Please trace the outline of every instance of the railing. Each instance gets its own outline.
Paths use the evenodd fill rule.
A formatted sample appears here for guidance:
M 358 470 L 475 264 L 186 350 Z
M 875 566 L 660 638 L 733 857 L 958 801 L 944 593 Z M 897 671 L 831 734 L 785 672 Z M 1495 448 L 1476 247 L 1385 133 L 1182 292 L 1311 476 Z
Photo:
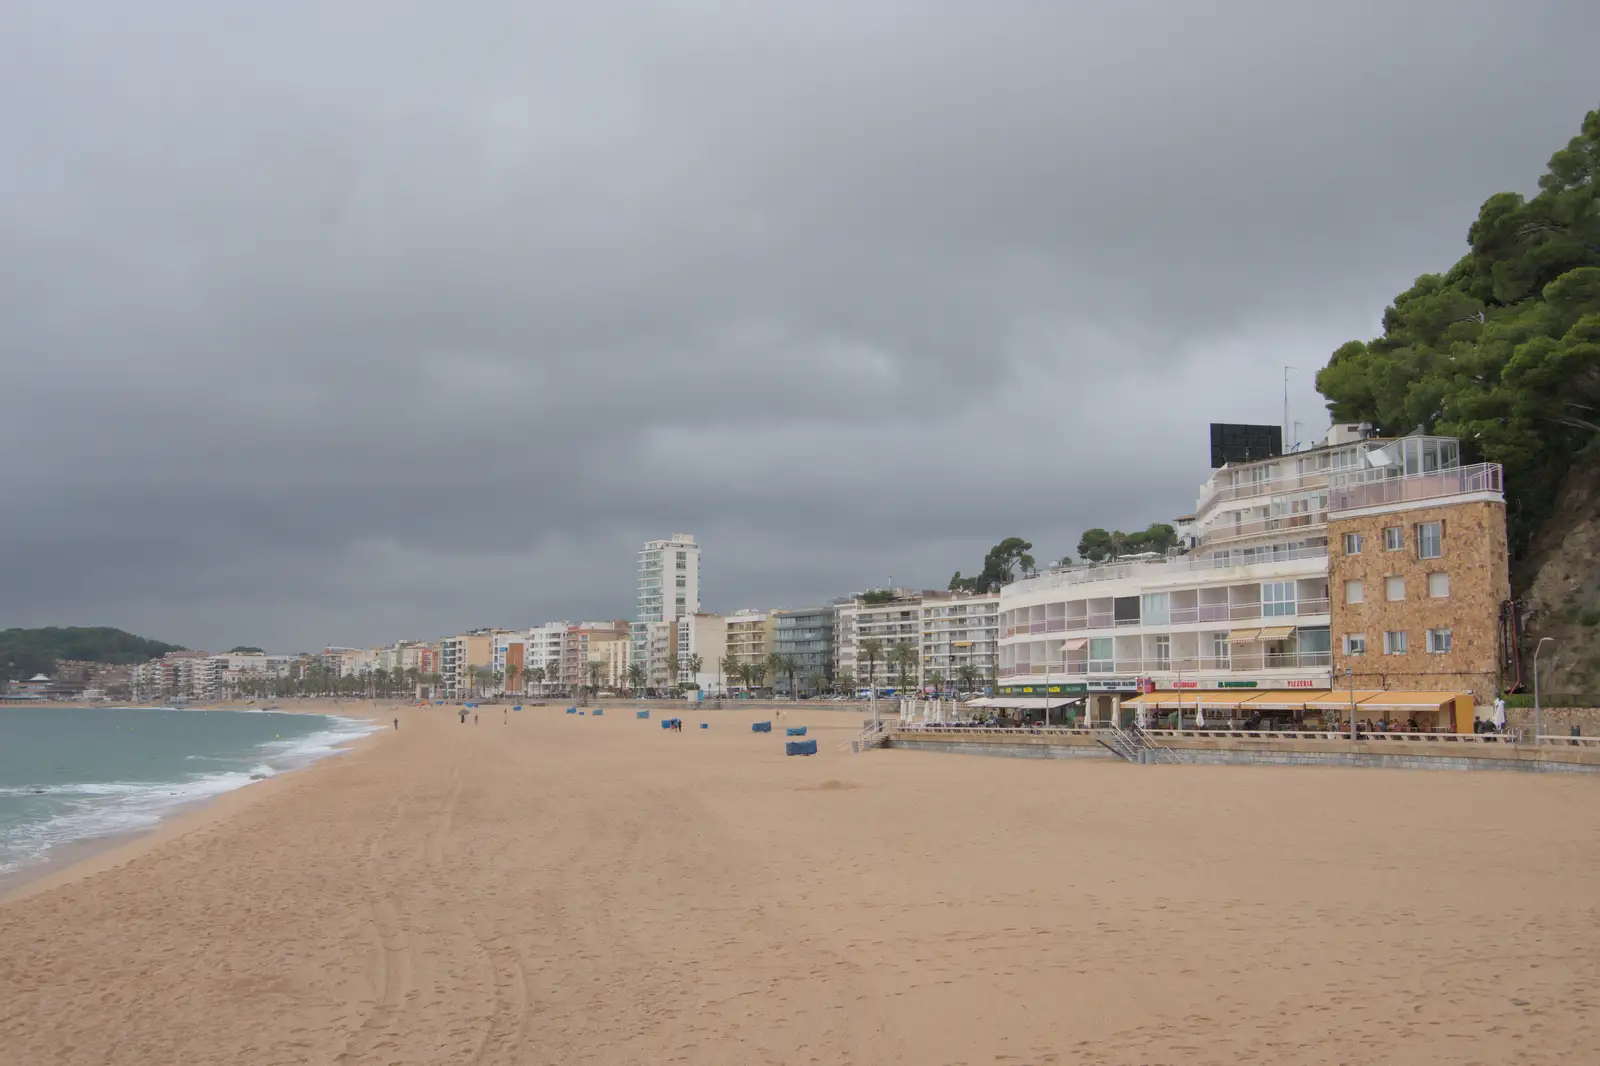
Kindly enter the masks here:
M 1292 609 L 1276 614 L 1263 614 L 1260 602 L 1236 604 L 1212 604 L 1189 608 L 1170 608 L 1166 619 L 1117 619 L 1109 614 L 1097 614 L 1021 624 L 1003 628 L 1000 632 L 1001 638 L 1052 632 L 1070 632 L 1138 625 L 1182 625 L 1209 622 L 1320 615 L 1329 613 L 1330 601 L 1326 598 L 1291 601 Z
M 1384 476 L 1384 468 L 1374 468 L 1355 473 L 1344 473 L 1330 481 L 1330 510 L 1337 511 L 1473 493 L 1503 493 L 1503 472 L 1500 464 L 1486 463 L 1452 469 L 1401 476 Z
M 1076 660 L 1016 664 L 1000 669 L 1001 680 L 1049 676 L 1055 678 L 1089 675 L 1126 675 L 1215 671 L 1254 672 L 1265 669 L 1298 669 L 1325 668 L 1331 666 L 1331 651 L 1268 653 L 1254 657 L 1240 648 L 1228 657 L 1202 656 L 1179 656 Z
M 1201 604 L 1195 607 L 1178 607 L 1169 609 L 1169 624 L 1177 625 L 1230 620 L 1230 605 L 1225 603 L 1219 604 Z
M 1261 534 L 1291 529 L 1307 528 L 1316 525 L 1327 525 L 1328 511 L 1318 511 L 1298 512 L 1286 515 L 1240 522 L 1220 526 L 1216 530 L 1208 532 L 1199 538 L 1199 545 L 1209 545 Z
M 1328 483 L 1329 470 L 1313 472 L 1231 486 L 1220 486 L 1201 501 L 1196 511 L 1196 520 L 1202 520 L 1217 504 L 1228 501 L 1289 492 L 1304 488 L 1322 487 Z
M 1327 557 L 1327 548 L 1320 545 L 1287 550 L 1267 558 L 1243 561 L 1195 555 L 1180 556 L 1168 559 L 1127 563 L 1110 563 L 1053 570 L 1035 577 L 1021 579 L 1006 586 L 1016 592 L 1028 592 L 1103 581 L 1117 580 L 1138 576 L 1154 576 L 1159 573 L 1188 572 L 1314 559 Z
M 1350 741 L 1350 733 L 1347 727 L 1343 729 L 1299 730 L 1253 730 L 1225 728 L 1146 729 L 1146 734 L 1171 739 L 1197 739 L 1218 738 L 1252 740 L 1313 740 Z M 1392 744 L 1447 743 L 1515 745 L 1521 743 L 1515 735 L 1439 732 L 1379 732 L 1361 728 L 1358 739 L 1362 742 L 1375 742 Z M 1600 741 L 1600 737 L 1575 739 Z

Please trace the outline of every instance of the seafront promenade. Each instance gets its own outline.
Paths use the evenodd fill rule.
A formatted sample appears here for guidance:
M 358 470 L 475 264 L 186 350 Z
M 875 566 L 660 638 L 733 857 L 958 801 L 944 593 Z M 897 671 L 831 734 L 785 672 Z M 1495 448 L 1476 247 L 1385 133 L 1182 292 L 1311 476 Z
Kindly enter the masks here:
M 676 712 L 681 734 L 625 713 L 566 715 L 564 706 L 480 709 L 477 725 L 446 708 L 372 707 L 375 716 L 401 722 L 345 755 L 234 793 L 183 822 L 0 904 L 0 1063 L 183 1064 L 880 1063 L 1578 1062 L 1600 1044 L 1592 991 L 1600 982 L 1600 927 L 1593 921 L 1600 811 L 1586 774 L 1461 774 L 957 758 L 906 750 L 849 754 L 862 716 L 794 707 Z M 805 725 L 820 742 L 816 758 L 784 757 L 783 724 Z M 751 722 L 771 718 L 776 735 L 751 733 Z

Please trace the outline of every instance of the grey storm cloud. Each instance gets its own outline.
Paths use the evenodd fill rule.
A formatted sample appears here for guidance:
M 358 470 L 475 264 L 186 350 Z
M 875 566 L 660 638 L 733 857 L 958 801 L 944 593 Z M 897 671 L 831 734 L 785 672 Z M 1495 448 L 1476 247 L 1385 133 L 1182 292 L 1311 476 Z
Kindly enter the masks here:
M 1139 526 L 1186 511 L 1205 472 L 1205 422 L 1279 420 L 1284 364 L 1303 438 L 1327 424 L 1311 375 L 1341 341 L 1375 333 L 1383 305 L 1416 275 L 1451 263 L 1480 201 L 1505 187 L 1526 189 L 1596 100 L 1594 4 L 1062 4 L 402 3 L 216 5 L 195 0 L 0 7 L 0 488 L 0 625 L 111 624 L 195 646 L 367 643 L 476 625 L 630 615 L 638 543 L 687 528 L 703 542 L 707 608 L 801 605 L 887 581 L 936 586 L 1011 533 L 1057 558 L 1091 525 Z

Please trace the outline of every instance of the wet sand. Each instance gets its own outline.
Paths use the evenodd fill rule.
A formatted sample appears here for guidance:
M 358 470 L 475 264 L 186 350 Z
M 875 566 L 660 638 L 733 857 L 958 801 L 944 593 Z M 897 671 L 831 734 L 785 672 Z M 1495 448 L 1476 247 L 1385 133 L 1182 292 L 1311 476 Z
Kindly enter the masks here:
M 681 712 L 687 729 L 673 734 L 618 707 L 601 719 L 486 707 L 463 727 L 449 708 L 401 708 L 402 729 L 375 735 L 355 752 L 232 794 L 157 833 L 36 884 L 0 906 L 0 1062 L 36 1064 L 473 1063 L 1580 1063 L 1600 1048 L 1600 783 L 1587 776 L 1055 763 L 904 752 L 838 753 L 857 716 L 790 709 L 773 735 L 750 734 L 751 711 Z M 783 724 L 811 724 L 819 757 L 783 758 Z

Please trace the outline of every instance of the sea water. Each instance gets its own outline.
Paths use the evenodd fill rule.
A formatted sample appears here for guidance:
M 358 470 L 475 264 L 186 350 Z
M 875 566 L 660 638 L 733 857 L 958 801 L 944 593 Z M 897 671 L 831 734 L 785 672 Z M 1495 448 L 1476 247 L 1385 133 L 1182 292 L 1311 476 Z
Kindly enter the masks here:
M 176 809 L 308 763 L 336 751 L 341 744 L 374 728 L 366 722 L 324 715 L 184 709 L 75 707 L 62 709 L 0 706 L 0 875 L 14 875 L 62 844 L 151 828 Z

